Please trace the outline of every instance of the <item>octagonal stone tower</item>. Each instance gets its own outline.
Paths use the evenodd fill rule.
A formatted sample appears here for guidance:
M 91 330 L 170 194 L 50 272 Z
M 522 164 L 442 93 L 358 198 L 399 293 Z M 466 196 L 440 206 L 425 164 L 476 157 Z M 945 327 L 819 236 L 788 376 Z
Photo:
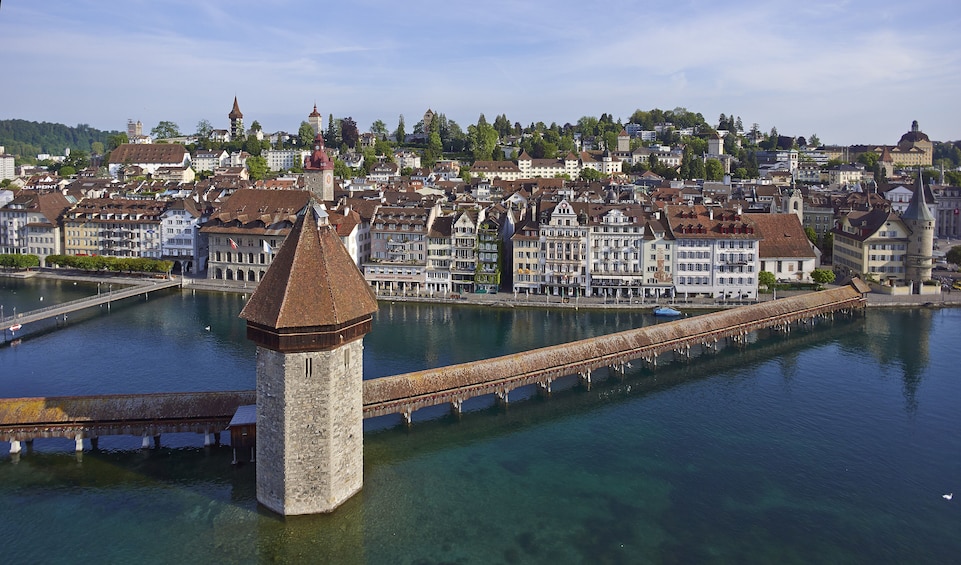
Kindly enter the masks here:
M 375 297 L 331 225 L 326 225 L 326 215 L 312 203 L 304 209 L 258 287 L 239 316 L 247 321 L 247 337 L 257 344 L 257 498 L 260 503 L 283 516 L 330 512 L 361 489 L 363 480 L 363 435 L 362 422 L 363 336 L 370 331 L 372 315 L 378 308 Z

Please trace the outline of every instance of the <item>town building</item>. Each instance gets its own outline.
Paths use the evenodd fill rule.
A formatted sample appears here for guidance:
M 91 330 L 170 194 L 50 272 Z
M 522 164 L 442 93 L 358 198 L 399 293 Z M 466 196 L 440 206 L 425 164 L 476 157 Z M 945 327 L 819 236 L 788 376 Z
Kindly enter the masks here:
M 674 286 L 678 295 L 711 297 L 724 300 L 752 300 L 757 298 L 757 285 L 759 236 L 750 215 L 743 215 L 741 208 L 727 209 L 708 208 L 702 205 L 665 206 L 665 215 L 669 223 L 674 242 L 675 261 Z
M 161 220 L 167 206 L 166 202 L 154 200 L 118 198 L 94 198 L 81 200 L 63 215 L 64 255 L 97 255 L 124 258 L 138 258 L 161 259 L 162 249 Z
M 12 155 L 5 154 L 5 148 L 0 145 L 0 180 L 11 179 L 16 178 L 15 157 Z
M 40 256 L 42 265 L 45 256 L 62 253 L 61 216 L 75 204 L 75 199 L 66 196 L 59 192 L 41 192 L 30 190 L 24 190 L 0 208 L 0 254 L 32 254 Z
M 795 283 L 800 282 L 811 282 L 811 272 L 819 266 L 819 251 L 806 235 L 799 217 L 793 213 L 766 214 L 762 213 L 750 216 L 760 237 L 759 244 L 759 271 L 771 272 L 778 281 Z
M 132 176 L 124 171 L 132 167 L 138 167 L 143 175 L 153 176 L 160 167 L 171 167 L 184 168 L 190 166 L 191 162 L 189 154 L 184 146 L 176 143 L 150 144 L 135 144 L 127 143 L 119 146 L 111 152 L 108 164 L 108 170 L 110 175 L 115 178 L 119 176 Z
M 207 237 L 209 248 L 207 266 L 207 278 L 217 280 L 256 281 L 262 280 L 274 257 L 283 244 L 295 221 L 297 215 L 308 203 L 312 193 L 304 190 L 267 190 L 241 189 L 232 193 L 211 216 L 201 228 L 201 234 Z
M 209 252 L 206 235 L 201 236 L 200 227 L 208 217 L 206 206 L 197 199 L 189 197 L 172 200 L 161 216 L 161 259 L 173 261 L 172 272 L 182 274 L 203 272 L 206 268 Z

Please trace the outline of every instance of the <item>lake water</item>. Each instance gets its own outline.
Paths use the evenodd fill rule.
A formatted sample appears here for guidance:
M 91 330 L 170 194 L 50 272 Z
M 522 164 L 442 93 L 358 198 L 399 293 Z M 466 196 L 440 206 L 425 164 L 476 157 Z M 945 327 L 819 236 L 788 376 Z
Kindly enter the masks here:
M 232 467 L 230 447 L 202 448 L 200 435 L 165 435 L 161 449 L 141 451 L 139 438 L 101 438 L 99 451 L 74 455 L 72 440 L 39 440 L 15 462 L 0 442 L 0 527 L 5 563 L 329 562 L 334 563 L 950 563 L 961 553 L 961 370 L 961 309 L 868 311 L 865 316 L 760 339 L 751 346 L 647 371 L 635 365 L 625 379 L 596 383 L 590 392 L 575 389 L 511 404 L 506 410 L 482 407 L 460 418 L 416 413 L 413 428 L 393 427 L 391 420 L 367 424 L 364 490 L 331 515 L 282 519 L 256 505 L 253 464 Z M 7 397 L 49 395 L 252 389 L 255 381 L 254 350 L 237 315 L 245 298 L 235 294 L 172 291 L 71 315 L 68 327 L 30 334 L 17 345 L 0 345 L 0 395 Z M 493 356 L 654 323 L 645 313 L 511 309 L 383 304 L 365 341 L 365 371 L 368 378 Z M 96 293 L 96 285 L 0 279 L 0 302 L 7 314 L 67 300 Z

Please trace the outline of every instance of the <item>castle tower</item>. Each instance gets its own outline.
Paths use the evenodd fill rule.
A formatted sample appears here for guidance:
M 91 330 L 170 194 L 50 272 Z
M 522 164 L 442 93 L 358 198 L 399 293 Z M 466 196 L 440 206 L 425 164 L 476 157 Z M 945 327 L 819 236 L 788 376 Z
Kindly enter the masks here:
M 239 108 L 237 97 L 235 96 L 232 109 L 228 116 L 230 123 L 230 136 L 231 140 L 243 139 L 245 136 L 245 131 L 243 121 L 243 115 Z
M 907 246 L 905 270 L 905 280 L 914 287 L 914 292 L 918 293 L 923 282 L 931 279 L 933 264 L 933 244 L 935 224 L 935 219 L 927 205 L 923 185 L 923 178 L 919 167 L 919 178 L 914 190 L 913 198 L 902 215 L 902 219 L 911 232 Z
M 311 202 L 301 214 L 264 277 L 239 316 L 247 321 L 247 338 L 257 343 L 257 500 L 282 516 L 331 512 L 361 489 L 363 480 L 363 336 L 371 330 L 372 315 L 377 309 L 376 299 L 331 225 L 317 221 L 323 213 Z
M 316 102 L 313 107 L 313 111 L 308 115 L 308 122 L 312 129 L 315 135 L 322 134 L 322 124 L 323 116 L 318 112 Z
M 724 154 L 723 137 L 717 132 L 715 131 L 708 135 L 707 139 L 708 149 L 707 153 L 710 155 L 720 155 Z
M 326 153 L 322 133 L 317 133 L 314 138 L 313 151 L 311 155 L 305 159 L 304 168 L 304 176 L 307 187 L 314 195 L 315 199 L 325 202 L 331 202 L 334 198 L 334 165 Z

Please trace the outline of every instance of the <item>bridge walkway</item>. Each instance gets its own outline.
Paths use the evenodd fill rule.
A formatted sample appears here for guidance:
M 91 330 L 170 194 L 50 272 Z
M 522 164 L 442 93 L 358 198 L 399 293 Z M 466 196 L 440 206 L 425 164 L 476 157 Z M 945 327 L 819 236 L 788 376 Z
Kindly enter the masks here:
M 181 286 L 181 280 L 154 280 L 113 290 L 111 283 L 106 292 L 101 292 L 94 296 L 79 299 L 51 306 L 13 314 L 0 319 L 0 327 L 7 331 L 13 326 L 17 325 L 21 326 L 52 318 L 58 318 L 63 319 L 65 315 L 88 308 L 117 301 L 139 295 Z

